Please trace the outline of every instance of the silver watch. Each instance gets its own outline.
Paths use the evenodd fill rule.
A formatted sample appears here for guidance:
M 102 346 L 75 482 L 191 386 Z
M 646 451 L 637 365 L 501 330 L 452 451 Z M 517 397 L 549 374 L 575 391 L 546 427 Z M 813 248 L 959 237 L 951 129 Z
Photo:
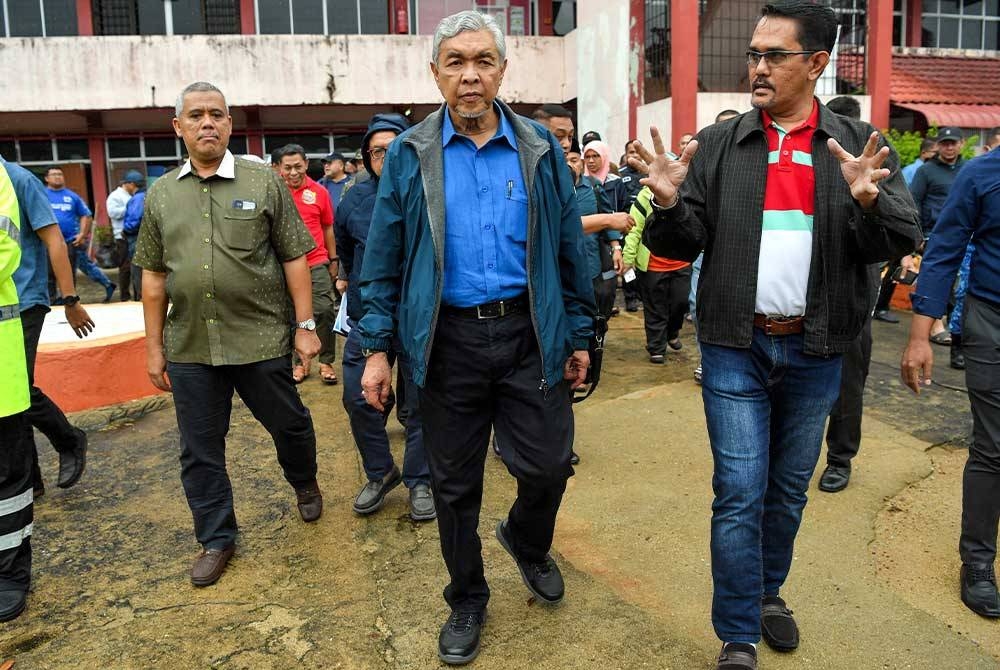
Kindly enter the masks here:
M 304 321 L 298 322 L 296 323 L 296 327 L 303 330 L 310 331 L 315 331 L 317 326 L 314 319 L 311 318 Z

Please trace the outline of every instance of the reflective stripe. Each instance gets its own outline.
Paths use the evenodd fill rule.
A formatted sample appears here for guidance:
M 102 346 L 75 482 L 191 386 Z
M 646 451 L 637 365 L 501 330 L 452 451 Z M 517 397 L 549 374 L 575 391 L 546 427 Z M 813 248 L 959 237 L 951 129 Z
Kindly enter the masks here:
M 25 508 L 33 502 L 33 488 L 29 488 L 21 494 L 8 499 L 0 500 L 0 516 L 12 514 Z
M 0 306 L 0 322 L 20 317 L 19 316 L 19 304 L 10 305 Z
M 32 534 L 33 524 L 29 524 L 20 530 L 4 535 L 0 535 L 0 551 L 5 551 L 19 547 L 24 539 Z
M 5 233 L 14 241 L 19 243 L 20 234 L 18 226 L 8 217 L 4 215 L 0 215 L 0 231 Z

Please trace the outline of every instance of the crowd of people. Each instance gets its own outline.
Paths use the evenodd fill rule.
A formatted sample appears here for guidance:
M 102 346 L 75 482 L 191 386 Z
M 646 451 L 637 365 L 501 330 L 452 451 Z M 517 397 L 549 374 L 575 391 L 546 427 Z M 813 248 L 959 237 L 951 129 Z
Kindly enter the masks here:
M 618 314 L 618 289 L 627 312 L 642 310 L 647 360 L 656 366 L 680 348 L 686 316 L 695 328 L 700 361 L 694 373 L 702 392 L 714 467 L 711 535 L 712 623 L 721 642 L 717 670 L 757 669 L 759 640 L 782 652 L 799 647 L 799 631 L 783 589 L 825 430 L 829 457 L 818 486 L 829 493 L 846 488 L 860 443 L 863 392 L 871 355 L 871 319 L 898 323 L 889 306 L 896 284 L 919 276 L 909 343 L 900 365 L 904 382 L 916 392 L 931 379 L 931 342 L 951 346 L 950 366 L 966 370 L 975 428 L 963 485 L 961 600 L 976 614 L 1000 618 L 994 565 L 1000 505 L 1000 376 L 999 152 L 964 161 L 961 129 L 944 127 L 921 147 L 920 163 L 901 168 L 897 154 L 848 97 L 820 104 L 814 88 L 830 59 L 838 29 L 832 10 L 804 0 L 787 0 L 765 6 L 747 50 L 751 111 L 723 110 L 710 127 L 684 135 L 672 154 L 654 127 L 649 145 L 632 138 L 618 159 L 596 130 L 578 137 L 570 110 L 543 104 L 530 119 L 516 114 L 498 95 L 507 65 L 504 36 L 491 16 L 463 11 L 440 21 L 429 66 L 445 103 L 416 126 L 399 113 L 373 115 L 356 158 L 329 154 L 321 181 L 310 179 L 305 148 L 291 143 L 272 152 L 270 163 L 232 155 L 227 148 L 233 124 L 223 92 L 206 81 L 189 84 L 177 98 L 173 125 L 190 158 L 147 189 L 142 173 L 129 171 L 107 201 L 118 253 L 121 298 L 144 303 L 148 377 L 157 388 L 172 393 L 180 437 L 181 479 L 201 549 L 190 570 L 191 583 L 202 588 L 220 580 L 236 547 L 238 529 L 224 451 L 234 390 L 268 432 L 304 523 L 323 514 L 312 416 L 296 391 L 318 357 L 322 382 L 342 385 L 343 402 L 367 480 L 351 505 L 358 515 L 374 514 L 400 482 L 408 489 L 410 517 L 417 522 L 436 520 L 449 581 L 443 593 L 450 610 L 439 635 L 438 656 L 447 664 L 466 664 L 478 656 L 489 596 L 478 529 L 489 442 L 517 481 L 517 497 L 494 534 L 539 602 L 560 603 L 566 588 L 550 547 L 563 492 L 580 459 L 574 448 L 573 401 L 597 376 L 605 322 Z M 17 617 L 27 604 L 33 500 L 44 493 L 31 427 L 41 429 L 59 454 L 59 487 L 74 486 L 86 467 L 87 439 L 32 382 L 38 338 L 49 303 L 49 266 L 71 328 L 82 338 L 94 328 L 73 287 L 76 267 L 105 286 L 108 301 L 116 288 L 84 253 L 92 213 L 53 166 L 45 175 L 45 190 L 24 168 L 4 162 L 0 180 L 0 370 L 10 382 L 0 396 L 4 475 L 0 490 L 0 621 Z M 385 428 L 394 408 L 406 434 L 402 468 L 395 463 Z M 337 335 L 345 337 L 340 380 L 335 369 Z

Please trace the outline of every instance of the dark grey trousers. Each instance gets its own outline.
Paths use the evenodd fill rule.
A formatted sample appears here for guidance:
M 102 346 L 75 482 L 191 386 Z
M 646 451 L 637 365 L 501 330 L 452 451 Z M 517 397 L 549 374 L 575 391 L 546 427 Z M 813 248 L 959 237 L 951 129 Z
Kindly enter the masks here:
M 828 465 L 850 467 L 852 458 L 857 455 L 860 447 L 864 389 L 869 372 L 872 347 L 871 318 L 866 321 L 862 332 L 843 356 L 840 394 L 831 412 L 826 436 Z
M 1000 522 L 1000 307 L 966 294 L 962 347 L 966 362 L 966 380 L 973 418 L 973 440 L 964 472 L 962 525 L 960 552 L 963 563 L 993 563 L 996 558 L 998 526 Z

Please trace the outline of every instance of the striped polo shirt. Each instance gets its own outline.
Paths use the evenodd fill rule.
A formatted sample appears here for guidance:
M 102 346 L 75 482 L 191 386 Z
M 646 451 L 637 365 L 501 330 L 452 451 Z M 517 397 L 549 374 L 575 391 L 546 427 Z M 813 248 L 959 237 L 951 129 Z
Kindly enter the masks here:
M 766 111 L 761 112 L 768 145 L 768 167 L 765 194 L 755 307 L 755 312 L 772 316 L 799 316 L 805 313 L 812 250 L 815 179 L 811 151 L 812 139 L 818 123 L 819 110 L 815 100 L 812 113 L 804 123 L 789 131 L 776 124 Z

